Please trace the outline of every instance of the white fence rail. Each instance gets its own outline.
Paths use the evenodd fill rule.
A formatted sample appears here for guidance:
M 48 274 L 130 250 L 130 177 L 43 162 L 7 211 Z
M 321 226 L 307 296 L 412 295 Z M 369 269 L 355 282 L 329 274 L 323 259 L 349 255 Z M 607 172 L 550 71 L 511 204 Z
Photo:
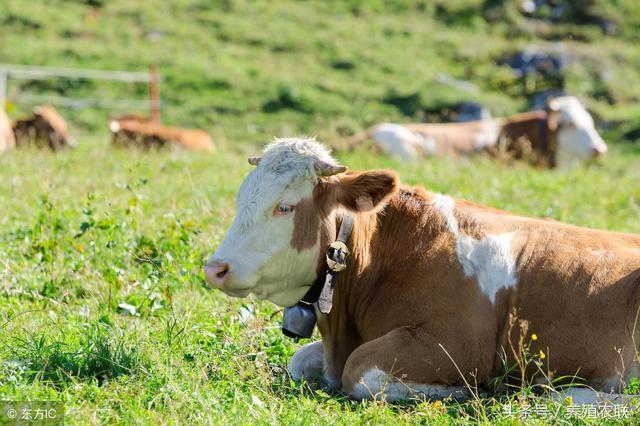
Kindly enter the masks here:
M 11 101 L 15 103 L 32 105 L 45 103 L 65 107 L 78 109 L 85 108 L 122 109 L 148 109 L 155 110 L 159 109 L 160 103 L 157 93 L 157 75 L 154 68 L 149 72 L 112 71 L 104 70 L 32 66 L 0 63 L 0 108 L 3 108 L 8 99 L 8 85 L 9 79 L 24 80 L 43 80 L 59 78 L 64 79 L 76 79 L 117 81 L 125 83 L 144 83 L 150 85 L 151 100 L 96 98 L 73 98 L 61 96 L 30 94 L 32 93 L 20 93 Z

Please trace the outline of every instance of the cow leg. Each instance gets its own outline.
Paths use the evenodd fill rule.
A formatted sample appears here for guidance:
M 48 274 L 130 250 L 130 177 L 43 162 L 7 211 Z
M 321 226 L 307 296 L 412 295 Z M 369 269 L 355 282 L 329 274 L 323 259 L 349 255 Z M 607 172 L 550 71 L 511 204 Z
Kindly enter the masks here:
M 288 370 L 292 378 L 297 381 L 304 380 L 309 381 L 322 376 L 324 363 L 324 351 L 322 341 L 316 341 L 302 346 L 292 357 L 288 367 Z
M 450 397 L 457 399 L 467 399 L 472 394 L 467 387 L 459 384 L 463 382 L 462 377 L 447 354 L 429 334 L 416 328 L 402 327 L 392 331 L 381 337 L 359 346 L 348 358 L 342 376 L 343 389 L 354 399 L 383 399 L 389 402 L 394 402 L 408 399 L 418 396 L 426 397 L 430 399 L 442 399 Z M 452 342 L 442 342 L 447 351 L 453 350 L 454 353 L 463 353 L 460 346 Z

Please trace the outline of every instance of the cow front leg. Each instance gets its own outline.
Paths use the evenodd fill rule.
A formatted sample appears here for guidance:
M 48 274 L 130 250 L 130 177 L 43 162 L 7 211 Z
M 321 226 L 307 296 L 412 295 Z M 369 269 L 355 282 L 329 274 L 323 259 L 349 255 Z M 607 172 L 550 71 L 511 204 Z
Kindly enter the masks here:
M 419 397 L 425 397 L 431 399 L 444 399 L 450 397 L 461 400 L 468 399 L 471 395 L 470 389 L 464 385 L 464 381 L 457 368 L 436 340 L 427 333 L 414 327 L 403 327 L 394 330 L 381 337 L 359 346 L 348 358 L 342 376 L 343 390 L 353 398 L 358 400 L 371 399 L 393 402 Z M 451 353 L 461 354 L 462 347 L 451 342 L 449 348 L 446 341 L 442 345 Z
M 295 352 L 288 366 L 288 370 L 292 378 L 297 381 L 305 380 L 309 382 L 321 376 L 322 376 L 324 363 L 324 351 L 322 341 L 316 341 L 305 345 Z

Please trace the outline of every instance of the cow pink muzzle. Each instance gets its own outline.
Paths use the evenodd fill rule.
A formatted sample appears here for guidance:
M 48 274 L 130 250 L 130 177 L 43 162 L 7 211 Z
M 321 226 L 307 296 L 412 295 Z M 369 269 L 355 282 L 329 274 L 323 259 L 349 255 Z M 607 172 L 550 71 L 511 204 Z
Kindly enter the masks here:
M 223 288 L 228 277 L 230 268 L 228 263 L 221 262 L 217 261 L 210 261 L 205 265 L 204 270 L 206 280 L 208 284 L 218 288 Z

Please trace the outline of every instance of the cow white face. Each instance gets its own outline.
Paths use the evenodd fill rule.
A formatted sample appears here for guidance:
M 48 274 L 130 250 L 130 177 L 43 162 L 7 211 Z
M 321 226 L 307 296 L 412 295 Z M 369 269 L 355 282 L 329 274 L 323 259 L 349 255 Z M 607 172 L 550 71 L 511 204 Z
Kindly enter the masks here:
M 396 189 L 396 177 L 387 174 L 385 179 L 377 178 L 383 190 L 372 184 L 371 172 L 355 176 L 350 175 L 323 180 L 322 177 L 344 172 L 346 168 L 337 164 L 322 145 L 307 139 L 280 139 L 267 147 L 261 159 L 249 159 L 258 167 L 247 176 L 240 189 L 237 199 L 237 215 L 222 242 L 205 267 L 205 276 L 209 284 L 232 296 L 243 297 L 250 293 L 284 307 L 293 305 L 301 298 L 316 279 L 318 260 L 326 248 L 320 248 L 321 232 L 329 232 L 322 224 L 332 219 L 335 211 L 342 207 L 360 210 L 373 208 Z M 357 201 L 346 194 L 357 196 Z
M 606 144 L 596 130 L 594 124 L 593 118 L 579 101 L 575 97 L 565 96 L 550 100 L 549 105 L 550 110 L 557 112 L 558 116 L 557 142 L 558 148 L 556 156 L 556 162 L 558 166 L 563 168 L 570 167 L 586 160 L 600 156 L 606 153 L 608 149 Z

